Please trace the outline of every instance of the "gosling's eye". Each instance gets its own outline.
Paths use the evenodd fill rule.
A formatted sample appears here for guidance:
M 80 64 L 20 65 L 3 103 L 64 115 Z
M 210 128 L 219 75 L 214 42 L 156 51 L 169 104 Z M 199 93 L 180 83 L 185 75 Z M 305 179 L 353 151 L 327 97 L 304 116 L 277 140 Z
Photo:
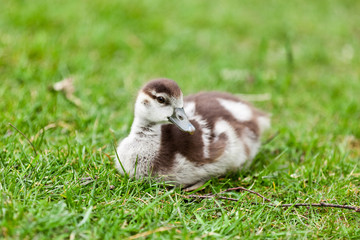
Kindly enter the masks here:
M 162 104 L 163 103 L 165 103 L 165 98 L 161 96 L 159 96 L 158 98 L 157 96 L 157 101 Z

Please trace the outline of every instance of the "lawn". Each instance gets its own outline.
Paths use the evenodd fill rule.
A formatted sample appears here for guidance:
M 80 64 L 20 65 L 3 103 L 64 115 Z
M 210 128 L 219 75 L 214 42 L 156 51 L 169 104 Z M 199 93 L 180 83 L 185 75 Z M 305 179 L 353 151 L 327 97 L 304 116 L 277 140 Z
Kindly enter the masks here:
M 263 138 L 265 144 L 249 169 L 217 179 L 211 179 L 204 188 L 192 194 L 218 193 L 228 188 L 240 186 L 254 190 L 271 199 L 274 204 L 297 203 L 327 203 L 360 206 L 360 7 L 360 2 L 355 0 L 285 1 L 234 0 L 216 1 L 130 1 L 102 0 L 84 1 L 56 0 L 50 1 L 0 0 L 0 238 L 11 239 L 226 239 L 298 238 L 360 239 L 360 213 L 345 209 L 317 207 L 283 208 L 263 204 L 262 199 L 250 193 L 234 191 L 222 195 L 239 199 L 239 202 L 216 199 L 187 199 L 189 193 L 165 187 L 152 181 L 129 179 L 118 174 L 114 167 L 114 146 L 128 134 L 133 118 L 133 106 L 137 91 L 149 78 L 166 77 L 177 81 L 185 95 L 204 90 L 227 91 L 255 99 L 254 104 L 272 114 L 272 127 Z M 53 84 L 69 77 L 74 78 L 75 96 L 81 102 L 77 106 L 63 94 L 50 90 Z M 32 141 L 36 152 L 23 135 L 19 131 Z

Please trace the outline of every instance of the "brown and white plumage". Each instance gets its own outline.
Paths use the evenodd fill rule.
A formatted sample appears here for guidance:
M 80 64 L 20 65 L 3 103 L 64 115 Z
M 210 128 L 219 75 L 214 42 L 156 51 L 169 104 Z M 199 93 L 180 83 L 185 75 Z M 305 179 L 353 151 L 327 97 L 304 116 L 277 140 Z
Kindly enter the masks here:
M 140 91 L 135 104 L 135 115 L 130 134 L 120 144 L 117 150 L 120 159 L 115 161 L 118 169 L 122 173 L 126 172 L 131 176 L 156 176 L 175 184 L 193 189 L 202 184 L 211 177 L 223 175 L 227 172 L 241 169 L 244 165 L 249 165 L 259 150 L 261 133 L 271 125 L 268 115 L 258 110 L 248 103 L 228 93 L 214 92 L 204 92 L 189 96 L 184 99 L 180 88 L 174 81 L 166 79 L 159 79 L 148 82 Z

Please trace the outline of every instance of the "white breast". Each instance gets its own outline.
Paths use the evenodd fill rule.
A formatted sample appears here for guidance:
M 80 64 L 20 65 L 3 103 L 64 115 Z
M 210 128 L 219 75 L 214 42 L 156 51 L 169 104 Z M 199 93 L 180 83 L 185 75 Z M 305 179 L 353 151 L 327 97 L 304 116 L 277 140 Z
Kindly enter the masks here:
M 149 169 L 151 165 L 152 161 L 157 155 L 159 150 L 160 144 L 160 136 L 145 136 L 140 138 L 139 136 L 132 134 L 128 136 L 118 145 L 117 152 L 118 158 L 116 157 L 115 163 L 117 168 L 121 174 L 125 174 L 123 170 L 131 177 L 137 176 L 135 177 L 147 176 L 149 173 Z

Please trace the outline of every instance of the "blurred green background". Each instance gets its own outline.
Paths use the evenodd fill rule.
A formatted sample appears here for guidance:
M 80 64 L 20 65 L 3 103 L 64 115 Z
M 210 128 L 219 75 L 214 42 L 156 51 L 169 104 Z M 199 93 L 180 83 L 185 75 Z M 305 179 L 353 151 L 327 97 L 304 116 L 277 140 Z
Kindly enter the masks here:
M 131 115 L 134 96 L 140 86 L 151 78 L 166 77 L 176 80 L 186 95 L 201 90 L 222 90 L 238 93 L 270 93 L 273 99 L 264 105 L 274 114 L 274 123 L 301 125 L 301 131 L 312 132 L 312 128 L 322 128 L 324 133 L 351 134 L 360 137 L 357 121 L 359 117 L 359 106 L 358 93 L 360 89 L 359 74 L 360 3 L 356 1 L 319 1 L 313 2 L 293 1 L 289 2 L 277 1 L 225 1 L 221 3 L 214 1 L 185 1 L 176 3 L 167 1 L 3 1 L 0 14 L 0 71 L 2 84 L 0 93 L 2 118 L 12 122 L 27 121 L 31 131 L 36 131 L 45 124 L 71 112 L 54 98 L 46 89 L 50 84 L 70 76 L 74 77 L 77 93 L 84 102 L 86 113 L 103 114 L 107 119 L 101 119 L 101 125 L 118 129 L 124 123 L 121 119 Z M 31 120 L 34 113 L 38 121 Z

